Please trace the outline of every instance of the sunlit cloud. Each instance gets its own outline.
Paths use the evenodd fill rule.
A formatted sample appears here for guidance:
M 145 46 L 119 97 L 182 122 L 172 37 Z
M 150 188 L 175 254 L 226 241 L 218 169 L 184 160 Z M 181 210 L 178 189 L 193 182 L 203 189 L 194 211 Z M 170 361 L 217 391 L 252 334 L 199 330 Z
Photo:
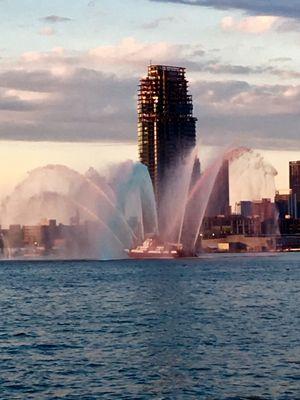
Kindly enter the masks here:
M 56 47 L 48 51 L 35 51 L 25 52 L 16 60 L 11 60 L 9 67 L 0 68 L 0 139 L 71 141 L 116 140 L 114 141 L 136 141 L 136 96 L 139 77 L 146 73 L 146 68 L 151 58 L 153 63 L 165 63 L 186 66 L 191 91 L 194 101 L 194 111 L 199 120 L 199 130 L 205 131 L 204 140 L 210 144 L 218 143 L 236 135 L 244 135 L 247 142 L 248 135 L 253 145 L 278 147 L 283 145 L 278 131 L 284 131 L 286 147 L 290 148 L 299 146 L 298 134 L 300 99 L 299 85 L 288 82 L 293 73 L 295 79 L 300 79 L 300 74 L 296 71 L 289 71 L 270 64 L 262 65 L 237 65 L 222 61 L 221 55 L 212 54 L 200 44 L 174 44 L 167 41 L 149 42 L 130 37 L 113 44 L 102 44 L 83 51 L 71 51 L 63 47 Z M 246 81 L 250 77 L 271 76 L 281 81 L 286 77 L 286 84 L 251 84 Z
M 28 101 L 45 100 L 49 98 L 50 94 L 46 92 L 37 91 L 19 90 L 13 89 L 9 89 L 5 91 L 5 95 L 9 97 L 15 97 L 23 101 Z
M 228 16 L 223 18 L 221 22 L 221 26 L 224 31 L 235 31 L 253 34 L 259 34 L 267 32 L 272 29 L 279 18 L 274 16 L 256 16 L 246 17 L 241 19 L 237 19 L 231 16 Z

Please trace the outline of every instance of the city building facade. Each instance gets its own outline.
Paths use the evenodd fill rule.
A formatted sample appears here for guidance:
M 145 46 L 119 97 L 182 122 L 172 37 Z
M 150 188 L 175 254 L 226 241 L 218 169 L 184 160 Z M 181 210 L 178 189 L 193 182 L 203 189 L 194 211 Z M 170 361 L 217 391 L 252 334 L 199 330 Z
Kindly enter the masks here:
M 290 161 L 289 164 L 289 174 L 290 188 L 292 199 L 291 204 L 292 202 L 292 211 L 291 213 L 294 218 L 300 218 L 300 161 Z

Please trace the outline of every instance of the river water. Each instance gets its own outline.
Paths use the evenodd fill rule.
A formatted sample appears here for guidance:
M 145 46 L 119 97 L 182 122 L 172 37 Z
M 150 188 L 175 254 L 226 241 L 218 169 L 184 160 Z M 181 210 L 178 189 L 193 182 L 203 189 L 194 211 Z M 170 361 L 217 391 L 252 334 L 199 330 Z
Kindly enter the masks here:
M 214 255 L 197 259 L 90 262 L 0 262 L 0 399 L 155 399 L 300 399 L 300 254 L 282 254 L 271 256 L 234 256 Z

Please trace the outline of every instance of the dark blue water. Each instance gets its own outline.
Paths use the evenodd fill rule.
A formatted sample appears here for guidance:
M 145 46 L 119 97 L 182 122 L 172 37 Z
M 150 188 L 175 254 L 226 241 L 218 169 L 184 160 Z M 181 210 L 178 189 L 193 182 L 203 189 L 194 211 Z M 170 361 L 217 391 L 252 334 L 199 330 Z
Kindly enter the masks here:
M 270 257 L 215 256 L 202 260 L 86 262 L 0 262 L 0 399 L 227 399 L 300 399 L 300 255 L 287 254 Z

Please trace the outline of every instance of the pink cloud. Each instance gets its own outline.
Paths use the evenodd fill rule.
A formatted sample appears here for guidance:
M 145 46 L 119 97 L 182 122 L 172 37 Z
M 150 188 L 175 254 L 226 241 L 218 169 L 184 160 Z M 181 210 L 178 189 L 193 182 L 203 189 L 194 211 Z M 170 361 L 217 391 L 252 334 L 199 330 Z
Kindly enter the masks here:
M 254 16 L 246 17 L 242 19 L 238 20 L 231 16 L 227 16 L 222 19 L 221 24 L 221 28 L 225 31 L 236 31 L 253 34 L 261 34 L 270 31 L 274 26 L 277 21 L 278 21 L 279 17 L 273 16 Z

